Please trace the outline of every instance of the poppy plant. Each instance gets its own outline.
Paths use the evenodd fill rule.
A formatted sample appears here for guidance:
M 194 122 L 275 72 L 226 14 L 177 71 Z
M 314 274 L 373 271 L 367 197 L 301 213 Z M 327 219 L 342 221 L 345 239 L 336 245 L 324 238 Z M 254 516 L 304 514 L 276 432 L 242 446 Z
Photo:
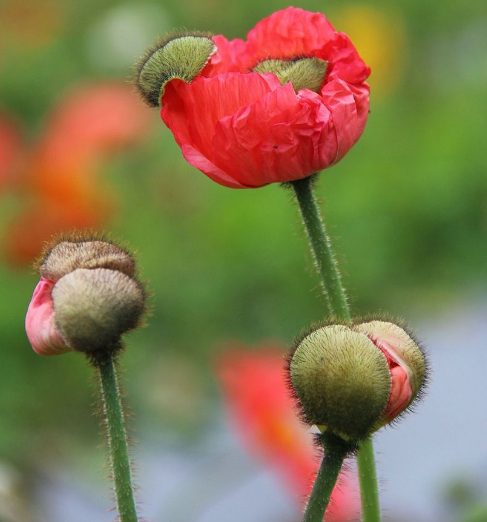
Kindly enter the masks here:
M 296 406 L 285 383 L 283 351 L 277 346 L 269 343 L 262 346 L 259 351 L 249 351 L 237 346 L 219 355 L 216 366 L 217 376 L 221 384 L 229 416 L 246 446 L 252 454 L 276 469 L 294 494 L 304 502 L 310 493 L 313 479 L 319 467 L 318 450 L 313 444 L 313 436 L 299 420 L 296 414 Z M 325 518 L 326 522 L 343 522 L 347 520 L 355 520 L 359 511 L 359 504 L 352 476 L 342 472 L 338 487 L 334 489 L 331 503 Z
M 248 34 L 246 42 L 238 39 L 229 41 L 222 35 L 186 34 L 174 35 L 156 44 L 139 63 L 137 82 L 140 93 L 150 105 L 161 106 L 161 117 L 173 134 L 186 160 L 219 184 L 233 188 L 256 188 L 275 182 L 287 182 L 304 178 L 339 161 L 357 141 L 364 130 L 369 110 L 369 88 L 365 82 L 371 71 L 359 56 L 347 35 L 336 31 L 324 15 L 290 7 L 261 20 Z

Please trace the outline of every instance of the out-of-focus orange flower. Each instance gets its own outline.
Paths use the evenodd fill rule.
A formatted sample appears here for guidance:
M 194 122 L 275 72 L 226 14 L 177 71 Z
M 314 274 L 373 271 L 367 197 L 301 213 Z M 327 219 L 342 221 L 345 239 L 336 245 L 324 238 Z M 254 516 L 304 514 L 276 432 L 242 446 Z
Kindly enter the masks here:
M 17 125 L 7 117 L 0 113 L 0 196 L 11 179 L 17 163 L 18 163 L 21 149 L 21 138 L 20 131 Z
M 54 234 L 75 228 L 88 228 L 100 226 L 114 209 L 114 200 L 103 188 L 99 179 L 101 160 L 109 153 L 135 143 L 145 134 L 149 123 L 147 111 L 141 110 L 141 104 L 129 85 L 116 82 L 112 82 L 81 87 L 67 95 L 54 110 L 47 123 L 45 131 L 32 151 L 28 155 L 19 177 L 21 194 L 30 201 L 22 213 L 9 224 L 6 231 L 5 244 L 7 259 L 16 265 L 30 262 L 40 251 L 44 242 Z
M 371 87 L 371 92 L 379 95 L 393 90 L 405 69 L 405 62 L 407 58 L 407 47 L 405 43 L 405 31 L 402 19 L 399 13 L 386 11 L 364 4 L 348 5 L 340 10 L 333 19 L 334 23 L 350 36 L 366 63 L 370 66 L 372 73 L 368 81 Z
M 313 443 L 312 435 L 297 417 L 297 411 L 285 381 L 283 351 L 276 345 L 267 343 L 258 351 L 249 351 L 240 345 L 219 355 L 216 368 L 218 378 L 222 387 L 229 417 L 250 453 L 261 459 L 276 469 L 294 494 L 304 502 L 311 490 L 314 477 L 319 467 L 320 457 Z M 355 521 L 359 512 L 359 503 L 354 480 L 342 472 L 338 485 L 333 491 L 332 498 L 325 520 L 329 522 Z

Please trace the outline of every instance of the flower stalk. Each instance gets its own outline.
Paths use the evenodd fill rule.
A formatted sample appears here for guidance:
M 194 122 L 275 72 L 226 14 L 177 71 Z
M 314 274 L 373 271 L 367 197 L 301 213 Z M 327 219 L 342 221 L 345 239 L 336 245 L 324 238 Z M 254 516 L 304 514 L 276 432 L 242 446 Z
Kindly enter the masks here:
M 114 358 L 110 353 L 101 353 L 93 356 L 92 360 L 98 372 L 103 408 L 103 413 L 109 451 L 111 472 L 114 483 L 118 510 L 121 522 L 138 522 L 134 496 L 134 489 L 132 485 L 131 471 L 126 431 L 124 421 L 124 416 Z
M 318 272 L 321 279 L 323 290 L 329 313 L 338 319 L 347 320 L 351 319 L 350 311 L 345 290 L 342 284 L 340 272 L 333 251 L 313 190 L 314 175 L 289 183 L 293 188 L 313 254 Z M 361 444 L 357 453 L 357 460 L 362 506 L 362 522 L 381 522 L 380 509 L 377 478 L 372 438 L 369 438 Z M 327 466 L 325 457 L 321 467 Z M 303 522 L 311 522 L 306 517 Z
M 353 448 L 342 439 L 331 434 L 325 434 L 321 436 L 320 441 L 323 445 L 324 449 L 324 457 L 314 483 L 313 489 L 306 507 L 303 522 L 323 522 L 323 518 L 330 500 L 331 494 L 335 485 L 345 458 Z
M 349 320 L 351 316 L 336 259 L 333 253 L 331 242 L 327 234 L 324 222 L 321 216 L 313 190 L 313 177 L 309 177 L 291 182 L 298 203 L 315 261 L 317 270 L 321 278 L 323 292 L 327 303 L 329 314 L 341 319 Z
M 357 454 L 357 462 L 361 494 L 363 518 L 364 522 L 380 522 L 381 517 L 380 512 L 379 495 L 376 469 L 374 451 L 372 438 L 368 438 L 359 446 L 359 450 Z

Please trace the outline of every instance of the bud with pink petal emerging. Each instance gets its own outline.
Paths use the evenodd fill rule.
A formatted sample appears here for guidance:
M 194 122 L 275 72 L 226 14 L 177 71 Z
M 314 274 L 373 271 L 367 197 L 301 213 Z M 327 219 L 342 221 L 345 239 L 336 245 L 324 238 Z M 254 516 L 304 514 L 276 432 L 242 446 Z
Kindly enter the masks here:
M 427 374 L 427 364 L 424 353 L 417 342 L 400 326 L 384 320 L 372 320 L 367 322 L 358 321 L 351 324 L 335 324 L 316 327 L 297 340 L 288 361 L 289 382 L 297 398 L 306 422 L 317 425 L 320 430 L 330 432 L 347 440 L 360 442 L 409 408 L 424 386 Z
M 124 249 L 114 244 L 91 237 L 71 236 L 56 243 L 48 249 L 38 264 L 41 279 L 36 288 L 27 312 L 26 321 L 26 332 L 33 348 L 39 355 L 55 355 L 71 351 L 77 351 L 92 355 L 104 351 L 115 352 L 121 348 L 121 335 L 138 326 L 145 309 L 145 292 L 135 277 L 136 269 L 133 257 Z

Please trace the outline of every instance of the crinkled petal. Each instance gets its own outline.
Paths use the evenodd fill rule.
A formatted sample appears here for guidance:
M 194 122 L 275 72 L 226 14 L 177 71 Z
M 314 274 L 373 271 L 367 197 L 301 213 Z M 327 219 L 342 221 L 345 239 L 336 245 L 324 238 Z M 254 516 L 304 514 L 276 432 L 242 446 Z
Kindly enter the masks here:
M 326 43 L 322 49 L 315 54 L 329 63 L 328 70 L 328 80 L 338 78 L 352 84 L 361 84 L 369 77 L 371 70 L 360 57 L 357 51 L 347 35 L 338 31 L 330 41 Z
M 52 292 L 55 282 L 42 278 L 36 287 L 26 315 L 25 325 L 27 336 L 35 352 L 42 356 L 58 355 L 72 350 L 65 343 L 54 323 L 54 307 L 52 297 Z
M 335 34 L 334 28 L 323 14 L 306 11 L 300 8 L 289 7 L 271 15 L 258 23 L 247 35 L 248 43 L 256 58 L 256 62 L 270 57 L 275 58 L 289 58 L 302 55 L 309 55 L 322 48 Z
M 190 84 L 175 79 L 167 84 L 160 116 L 173 133 L 177 142 L 184 151 L 185 157 L 191 164 L 206 173 L 204 165 L 214 163 L 212 143 L 218 121 L 257 101 L 267 93 L 280 86 L 278 79 L 273 75 L 227 73 L 210 78 L 198 77 Z M 229 186 L 228 180 L 222 179 L 221 184 Z M 215 177 L 220 176 L 215 169 Z
M 365 127 L 368 115 L 369 105 L 369 100 L 368 96 L 369 90 L 367 85 L 356 87 L 349 86 L 346 82 L 336 79 L 326 84 L 322 89 L 321 94 L 323 102 L 332 114 L 334 128 L 338 145 L 333 163 L 337 162 L 347 153 L 360 137 Z
M 295 180 L 305 177 L 328 166 L 336 156 L 336 137 L 331 125 L 330 113 L 316 93 L 304 89 L 297 96 L 290 83 L 279 87 L 255 103 L 238 111 L 234 115 L 224 118 L 218 123 L 213 145 L 213 155 L 215 164 L 241 182 L 254 187 L 262 186 L 269 183 Z
M 224 74 L 230 72 L 248 72 L 248 66 L 249 58 L 247 52 L 247 43 L 241 39 L 227 40 L 223 35 L 215 35 L 212 38 L 217 47 L 217 52 L 213 55 L 201 74 L 206 77 L 212 77 L 218 74 Z

